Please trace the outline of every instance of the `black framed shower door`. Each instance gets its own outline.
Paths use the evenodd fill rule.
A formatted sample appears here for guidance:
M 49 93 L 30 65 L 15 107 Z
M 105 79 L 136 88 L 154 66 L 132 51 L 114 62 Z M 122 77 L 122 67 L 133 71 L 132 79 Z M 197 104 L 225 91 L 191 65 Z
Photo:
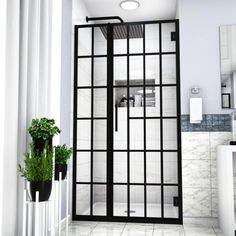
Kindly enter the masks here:
M 72 212 L 73 220 L 90 220 L 113 221 L 171 223 L 177 223 L 182 224 L 182 185 L 181 162 L 181 133 L 179 47 L 179 27 L 178 20 L 139 22 L 125 23 L 80 25 L 75 25 L 74 52 L 74 98 L 73 151 L 73 203 Z

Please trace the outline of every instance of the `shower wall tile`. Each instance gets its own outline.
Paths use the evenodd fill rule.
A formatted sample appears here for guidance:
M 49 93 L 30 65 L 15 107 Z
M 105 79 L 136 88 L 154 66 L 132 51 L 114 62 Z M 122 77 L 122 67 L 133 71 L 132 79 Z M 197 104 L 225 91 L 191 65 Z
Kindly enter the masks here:
M 77 185 L 76 194 L 76 214 L 81 215 L 87 215 L 89 214 L 90 204 L 90 185 Z
M 212 216 L 211 209 L 212 211 L 211 204 L 211 189 L 209 188 L 205 189 L 197 188 L 184 188 L 183 191 L 183 211 L 184 217 L 210 217 Z

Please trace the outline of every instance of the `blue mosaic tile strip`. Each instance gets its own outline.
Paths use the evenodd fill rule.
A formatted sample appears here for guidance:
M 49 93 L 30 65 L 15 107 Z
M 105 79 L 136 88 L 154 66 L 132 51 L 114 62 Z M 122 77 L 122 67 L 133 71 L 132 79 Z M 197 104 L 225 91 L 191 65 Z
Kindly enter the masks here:
M 181 116 L 182 132 L 198 132 L 203 131 L 220 132 L 231 132 L 232 130 L 231 116 L 228 114 L 206 114 L 208 115 L 203 115 L 203 119 L 201 123 L 199 124 L 191 124 L 190 121 L 190 116 L 188 115 L 183 115 Z

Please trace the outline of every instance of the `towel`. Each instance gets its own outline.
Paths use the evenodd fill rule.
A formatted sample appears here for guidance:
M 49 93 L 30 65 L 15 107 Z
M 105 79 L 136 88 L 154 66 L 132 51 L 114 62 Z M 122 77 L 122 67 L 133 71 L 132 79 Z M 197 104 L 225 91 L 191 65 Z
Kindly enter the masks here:
M 190 123 L 201 123 L 202 119 L 202 98 L 190 98 Z

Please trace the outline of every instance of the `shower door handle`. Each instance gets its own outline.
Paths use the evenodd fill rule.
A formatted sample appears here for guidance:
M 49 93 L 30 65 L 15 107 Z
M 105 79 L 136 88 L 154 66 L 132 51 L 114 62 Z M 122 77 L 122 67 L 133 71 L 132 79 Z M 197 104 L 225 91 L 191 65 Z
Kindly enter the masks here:
M 118 132 L 118 106 L 116 102 L 115 107 L 115 132 Z

